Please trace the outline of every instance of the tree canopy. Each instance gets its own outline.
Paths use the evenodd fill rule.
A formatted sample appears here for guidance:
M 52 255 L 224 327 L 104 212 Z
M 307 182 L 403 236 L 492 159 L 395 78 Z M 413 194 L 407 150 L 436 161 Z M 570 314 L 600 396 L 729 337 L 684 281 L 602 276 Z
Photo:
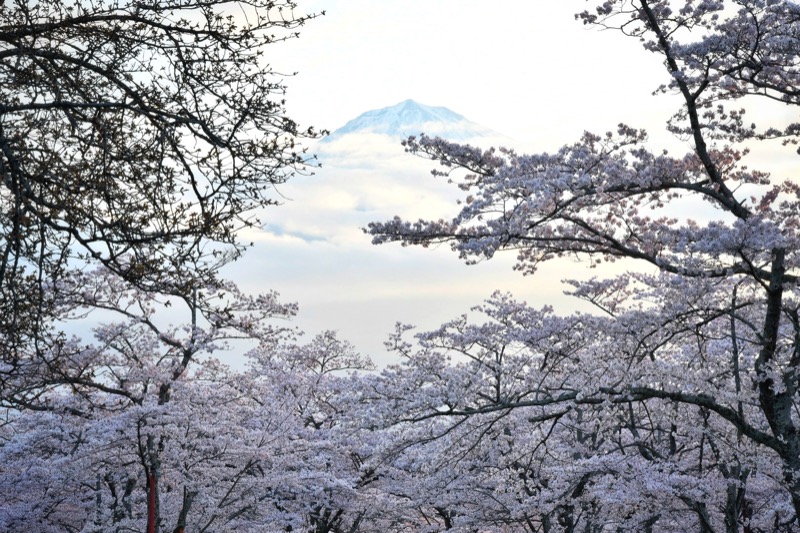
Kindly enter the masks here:
M 35 370 L 24 366 L 46 360 L 52 368 L 64 345 L 52 323 L 65 317 L 58 301 L 81 299 L 81 271 L 100 265 L 139 290 L 188 299 L 214 278 L 220 265 L 238 257 L 246 246 L 236 234 L 240 228 L 257 224 L 259 209 L 275 203 L 271 189 L 305 166 L 309 159 L 297 141 L 315 132 L 301 129 L 284 111 L 282 74 L 273 72 L 267 63 L 266 47 L 298 35 L 298 28 L 317 15 L 296 14 L 293 1 L 161 0 L 150 2 L 106 0 L 28 2 L 11 0 L 0 5 L 0 300 L 0 328 L 5 402 L 14 397 L 10 379 Z

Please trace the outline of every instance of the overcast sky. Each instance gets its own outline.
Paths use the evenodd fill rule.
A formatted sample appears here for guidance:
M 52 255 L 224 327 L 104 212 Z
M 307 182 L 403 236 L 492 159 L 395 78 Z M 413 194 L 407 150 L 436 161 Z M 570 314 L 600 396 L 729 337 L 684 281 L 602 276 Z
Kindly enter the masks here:
M 365 111 L 386 107 L 410 98 L 430 106 L 443 106 L 503 135 L 520 150 L 531 152 L 551 151 L 576 140 L 583 131 L 606 132 L 621 122 L 648 129 L 654 141 L 681 152 L 686 146 L 664 133 L 664 121 L 680 104 L 673 97 L 650 94 L 667 79 L 659 59 L 619 33 L 586 28 L 573 15 L 593 4 L 584 0 L 532 1 L 508 0 L 300 0 L 300 10 L 327 12 L 303 28 L 300 39 L 275 46 L 272 64 L 277 71 L 299 73 L 286 80 L 288 111 L 301 125 L 334 130 Z M 445 247 L 436 250 L 372 245 L 359 228 L 371 221 L 400 216 L 450 217 L 456 212 L 449 187 L 429 177 L 430 163 L 406 155 L 399 144 L 373 140 L 334 155 L 322 145 L 313 148 L 324 164 L 313 177 L 299 177 L 280 189 L 287 202 L 268 213 L 265 230 L 252 236 L 257 245 L 230 272 L 249 291 L 276 289 L 285 299 L 301 304 L 297 324 L 309 332 L 335 328 L 361 351 L 384 363 L 382 343 L 397 321 L 431 328 L 481 302 L 495 289 L 506 290 L 535 305 L 552 304 L 565 313 L 577 308 L 575 302 L 561 295 L 560 279 L 598 274 L 572 263 L 549 266 L 532 278 L 510 270 L 514 258 L 508 255 L 474 267 L 465 266 Z

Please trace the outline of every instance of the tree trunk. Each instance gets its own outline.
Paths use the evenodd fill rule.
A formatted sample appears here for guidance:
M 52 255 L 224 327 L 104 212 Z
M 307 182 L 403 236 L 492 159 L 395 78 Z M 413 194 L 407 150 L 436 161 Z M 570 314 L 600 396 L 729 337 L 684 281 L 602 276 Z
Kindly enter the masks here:
M 158 486 L 160 466 L 157 453 L 154 448 L 153 436 L 148 436 L 147 441 L 147 453 L 149 461 L 149 465 L 146 469 L 147 483 L 147 524 L 146 533 L 158 533 L 159 527 L 159 507 Z

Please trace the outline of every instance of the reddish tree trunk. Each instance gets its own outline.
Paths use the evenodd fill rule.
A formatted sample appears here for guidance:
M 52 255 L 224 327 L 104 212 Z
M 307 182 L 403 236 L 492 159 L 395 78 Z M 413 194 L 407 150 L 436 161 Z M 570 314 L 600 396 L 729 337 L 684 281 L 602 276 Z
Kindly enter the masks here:
M 155 469 L 150 469 L 148 476 L 148 506 L 147 533 L 156 533 L 156 523 L 157 485 L 157 479 Z

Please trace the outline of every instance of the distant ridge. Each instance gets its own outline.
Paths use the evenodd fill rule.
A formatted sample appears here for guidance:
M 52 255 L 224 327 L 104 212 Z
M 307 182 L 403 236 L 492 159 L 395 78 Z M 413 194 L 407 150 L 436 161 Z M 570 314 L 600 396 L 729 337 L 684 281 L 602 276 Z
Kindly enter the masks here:
M 452 141 L 461 141 L 473 138 L 498 135 L 491 130 L 469 120 L 445 107 L 434 107 L 421 104 L 413 100 L 409 99 L 396 105 L 366 112 L 351 120 L 321 141 L 328 142 L 349 134 L 366 133 L 382 134 L 394 137 L 405 137 L 423 132 L 432 136 L 437 135 Z

